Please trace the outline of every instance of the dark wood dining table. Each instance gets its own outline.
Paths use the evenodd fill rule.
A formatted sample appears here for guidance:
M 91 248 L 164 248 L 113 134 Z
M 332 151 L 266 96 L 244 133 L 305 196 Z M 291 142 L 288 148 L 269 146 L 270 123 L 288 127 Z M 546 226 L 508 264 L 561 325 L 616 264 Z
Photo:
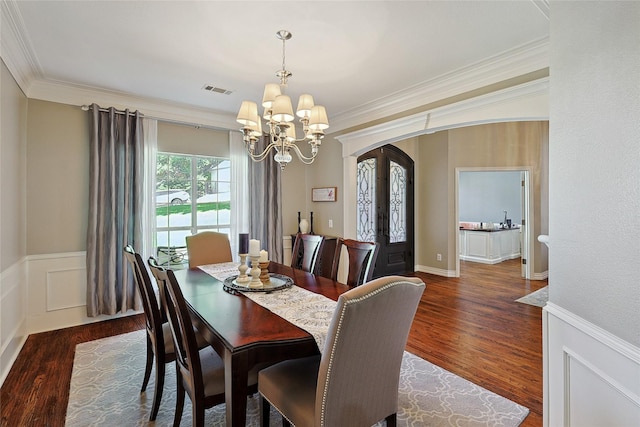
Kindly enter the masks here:
M 248 372 L 257 364 L 271 364 L 285 360 L 319 354 L 319 350 L 312 335 L 249 299 L 241 293 L 233 294 L 224 290 L 222 282 L 198 268 L 193 268 L 174 272 L 194 319 L 194 324 L 224 361 L 225 367 L 226 426 L 245 426 L 246 416 Z M 271 262 L 269 266 L 269 272 L 285 275 L 293 279 L 294 285 L 325 296 L 334 300 L 338 299 L 339 295 L 350 289 L 347 285 L 280 264 Z

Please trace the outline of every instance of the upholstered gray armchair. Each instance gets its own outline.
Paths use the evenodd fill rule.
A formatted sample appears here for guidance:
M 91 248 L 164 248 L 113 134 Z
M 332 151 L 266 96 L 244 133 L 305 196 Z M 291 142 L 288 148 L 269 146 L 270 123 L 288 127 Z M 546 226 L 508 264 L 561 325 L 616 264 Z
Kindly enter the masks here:
M 297 427 L 316 426 L 370 426 L 385 418 L 388 426 L 395 426 L 398 401 L 399 378 L 404 349 L 412 322 L 425 286 L 421 279 L 396 276 L 389 276 L 376 279 L 340 295 L 329 329 L 322 355 L 282 362 L 259 371 L 258 388 L 262 400 L 261 411 L 262 426 L 268 426 L 270 406 L 275 407 L 283 416 L 283 424 L 294 423 Z

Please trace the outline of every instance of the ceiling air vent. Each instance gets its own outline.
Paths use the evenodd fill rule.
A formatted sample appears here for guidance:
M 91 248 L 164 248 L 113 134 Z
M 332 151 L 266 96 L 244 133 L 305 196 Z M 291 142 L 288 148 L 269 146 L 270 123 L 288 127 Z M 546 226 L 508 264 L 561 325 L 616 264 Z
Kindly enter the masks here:
M 203 86 L 203 89 L 207 91 L 212 92 L 228 95 L 232 93 L 232 91 L 223 88 L 217 87 L 213 85 L 208 85 Z

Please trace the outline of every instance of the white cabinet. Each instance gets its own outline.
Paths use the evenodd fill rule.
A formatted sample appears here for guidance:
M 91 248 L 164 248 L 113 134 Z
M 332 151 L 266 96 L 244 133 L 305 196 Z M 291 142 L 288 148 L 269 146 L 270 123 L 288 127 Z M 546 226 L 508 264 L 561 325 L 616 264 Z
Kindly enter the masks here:
M 471 230 L 459 230 L 459 251 L 460 259 L 470 261 L 491 264 L 495 264 L 506 260 L 520 257 L 520 229 L 510 229 L 506 230 L 479 231 Z

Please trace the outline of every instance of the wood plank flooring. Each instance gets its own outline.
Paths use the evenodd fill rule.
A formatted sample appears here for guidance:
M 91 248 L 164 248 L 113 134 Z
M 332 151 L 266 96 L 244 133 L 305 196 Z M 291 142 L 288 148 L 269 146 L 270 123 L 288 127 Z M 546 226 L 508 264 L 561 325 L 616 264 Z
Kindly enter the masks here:
M 547 281 L 527 281 L 520 278 L 519 259 L 491 266 L 461 261 L 461 278 L 446 278 L 423 273 L 414 274 L 424 279 L 427 286 L 413 324 L 407 347 L 409 351 L 492 391 L 529 408 L 531 412 L 521 426 L 526 427 L 542 426 L 542 341 L 541 308 L 518 303 L 513 301 L 546 285 Z M 87 325 L 30 335 L 0 391 L 1 426 L 64 426 L 75 344 L 144 328 L 144 318 L 140 315 Z

